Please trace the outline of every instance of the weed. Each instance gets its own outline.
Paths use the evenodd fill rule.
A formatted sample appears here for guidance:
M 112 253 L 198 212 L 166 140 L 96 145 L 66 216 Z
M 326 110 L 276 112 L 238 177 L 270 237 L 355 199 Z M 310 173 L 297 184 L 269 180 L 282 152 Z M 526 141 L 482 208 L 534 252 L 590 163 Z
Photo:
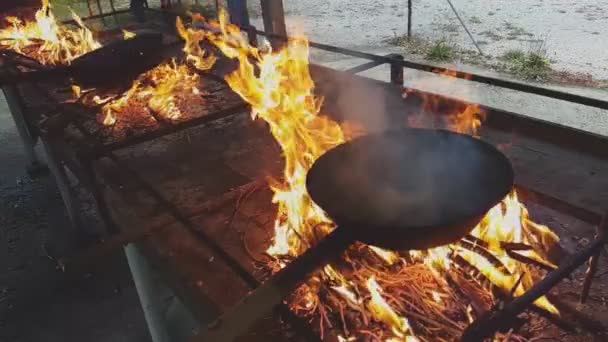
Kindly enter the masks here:
M 469 23 L 477 24 L 481 24 L 482 22 L 480 18 L 476 16 L 472 16 L 469 21 L 471 22 Z
M 433 45 L 429 48 L 426 54 L 426 58 L 430 60 L 439 61 L 449 61 L 453 59 L 454 55 L 454 47 L 446 42 L 445 40 L 439 40 Z
M 398 35 L 395 33 L 393 37 L 387 40 L 387 43 L 392 45 L 401 47 L 405 49 L 408 53 L 415 54 L 425 54 L 428 50 L 429 42 L 416 36 L 413 36 L 408 38 L 407 35 Z
M 538 80 L 547 78 L 551 69 L 550 63 L 545 54 L 540 52 L 530 52 L 526 53 L 520 50 L 510 50 L 503 55 L 502 58 L 506 63 L 507 70 L 523 78 Z

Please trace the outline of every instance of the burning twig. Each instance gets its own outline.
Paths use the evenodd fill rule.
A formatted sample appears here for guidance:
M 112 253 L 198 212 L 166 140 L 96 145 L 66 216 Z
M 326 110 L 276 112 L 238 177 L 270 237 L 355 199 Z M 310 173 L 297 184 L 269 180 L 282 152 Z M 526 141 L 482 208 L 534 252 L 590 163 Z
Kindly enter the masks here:
M 516 260 L 525 264 L 532 265 L 536 266 L 546 271 L 552 271 L 556 269 L 557 269 L 557 267 L 553 265 L 528 257 L 516 252 L 511 250 L 507 250 L 506 252 L 508 256 Z

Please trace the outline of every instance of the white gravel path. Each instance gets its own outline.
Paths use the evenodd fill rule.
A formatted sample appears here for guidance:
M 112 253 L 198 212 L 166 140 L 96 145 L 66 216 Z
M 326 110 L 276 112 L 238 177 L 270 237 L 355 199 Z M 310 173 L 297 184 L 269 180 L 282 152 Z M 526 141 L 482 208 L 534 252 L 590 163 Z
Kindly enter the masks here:
M 487 55 L 499 56 L 510 49 L 535 50 L 541 45 L 546 49 L 554 69 L 567 71 L 588 73 L 599 79 L 608 79 L 608 0 L 452 0 Z M 290 32 L 303 32 L 313 40 L 340 46 L 366 50 L 385 47 L 387 38 L 405 34 L 407 26 L 407 0 L 283 0 Z M 470 49 L 474 48 L 445 0 L 413 0 L 413 31 L 418 37 L 430 39 L 446 38 L 462 47 Z M 254 18 L 254 23 L 261 27 L 261 19 Z

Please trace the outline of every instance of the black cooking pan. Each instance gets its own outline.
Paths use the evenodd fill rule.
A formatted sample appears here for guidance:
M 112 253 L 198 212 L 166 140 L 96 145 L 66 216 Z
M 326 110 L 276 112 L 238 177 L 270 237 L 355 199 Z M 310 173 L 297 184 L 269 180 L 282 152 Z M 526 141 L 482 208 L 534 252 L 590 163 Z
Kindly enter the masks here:
M 322 208 L 341 228 L 350 230 L 356 240 L 391 249 L 424 249 L 452 242 L 467 234 L 486 212 L 506 196 L 513 184 L 513 171 L 507 158 L 491 145 L 469 136 L 441 130 L 405 129 L 360 138 L 331 150 L 316 161 L 307 176 L 307 189 L 314 202 Z
M 18 74 L 0 78 L 0 85 L 31 81 L 71 78 L 79 85 L 85 87 L 96 87 L 107 86 L 131 81 L 144 72 L 159 64 L 163 59 L 162 50 L 162 33 L 141 33 L 132 38 L 113 42 L 83 55 L 73 60 L 69 66 L 63 66 L 51 69 Z
M 253 324 L 251 312 L 268 312 L 296 287 L 306 275 L 338 256 L 356 241 L 390 249 L 424 249 L 454 242 L 470 232 L 488 211 L 505 197 L 513 186 L 513 171 L 509 160 L 492 145 L 469 136 L 440 130 L 416 129 L 403 129 L 359 138 L 339 146 L 327 152 L 314 163 L 307 176 L 307 189 L 312 199 L 339 225 L 333 232 L 247 296 L 236 311 L 232 311 L 222 317 L 221 324 Z M 223 330 L 222 336 L 213 330 L 204 331 L 203 341 L 231 341 L 239 331 L 235 325 L 235 329 Z

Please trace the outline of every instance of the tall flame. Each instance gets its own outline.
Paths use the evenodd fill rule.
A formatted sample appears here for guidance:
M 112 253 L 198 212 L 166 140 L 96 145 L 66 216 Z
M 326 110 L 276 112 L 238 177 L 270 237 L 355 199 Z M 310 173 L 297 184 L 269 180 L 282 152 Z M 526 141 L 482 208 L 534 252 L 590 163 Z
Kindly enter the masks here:
M 285 164 L 282 181 L 273 180 L 271 186 L 274 193 L 273 202 L 278 204 L 278 213 L 275 223 L 275 237 L 273 245 L 267 250 L 270 255 L 298 255 L 312 242 L 316 241 L 317 234 L 325 235 L 331 222 L 320 208 L 313 203 L 306 190 L 305 181 L 307 172 L 318 157 L 331 148 L 345 141 L 340 125 L 319 114 L 322 101 L 313 94 L 314 84 L 309 73 L 308 60 L 308 42 L 304 39 L 297 39 L 289 42 L 286 48 L 261 54 L 256 47 L 251 47 L 237 27 L 226 22 L 226 13 L 222 12 L 220 16 L 220 35 L 207 33 L 207 39 L 213 43 L 226 55 L 239 61 L 238 70 L 227 76 L 226 80 L 232 89 L 252 106 L 252 118 L 260 118 L 268 123 L 271 133 L 282 148 Z M 195 16 L 193 20 L 204 20 Z
M 8 27 L 0 31 L 0 46 L 28 55 L 43 64 L 55 65 L 62 64 L 69 64 L 74 59 L 86 53 L 101 47 L 100 43 L 95 40 L 91 31 L 87 28 L 79 17 L 72 11 L 72 17 L 79 27 L 74 29 L 59 24 L 52 13 L 49 0 L 42 0 L 42 7 L 36 12 L 34 21 L 24 23 L 21 19 L 14 17 L 7 17 Z

